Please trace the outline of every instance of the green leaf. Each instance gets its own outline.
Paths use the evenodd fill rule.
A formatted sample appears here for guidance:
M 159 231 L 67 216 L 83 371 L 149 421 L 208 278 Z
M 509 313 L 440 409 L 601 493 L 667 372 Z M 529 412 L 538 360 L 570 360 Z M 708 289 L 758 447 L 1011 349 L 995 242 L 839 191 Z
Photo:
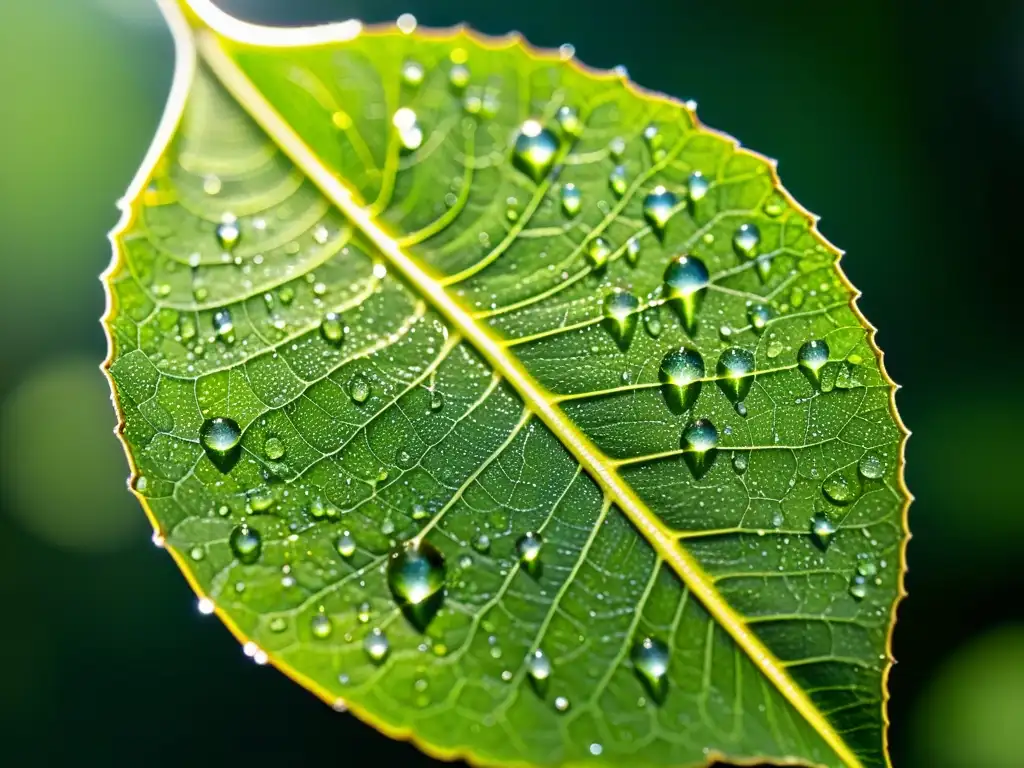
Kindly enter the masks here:
M 203 0 L 186 7 L 164 0 L 180 58 L 166 119 L 126 202 L 108 275 L 111 378 L 136 490 L 158 533 L 201 598 L 203 612 L 216 611 L 257 661 L 269 661 L 329 702 L 434 755 L 489 764 L 679 766 L 720 759 L 859 766 L 885 765 L 885 684 L 893 609 L 901 591 L 907 493 L 902 483 L 902 430 L 878 351 L 832 249 L 779 184 L 772 163 L 699 124 L 692 106 L 636 89 L 622 74 L 588 71 L 568 52 L 534 51 L 515 37 L 491 40 L 461 29 L 428 33 L 350 23 L 315 29 L 270 30 L 230 20 Z

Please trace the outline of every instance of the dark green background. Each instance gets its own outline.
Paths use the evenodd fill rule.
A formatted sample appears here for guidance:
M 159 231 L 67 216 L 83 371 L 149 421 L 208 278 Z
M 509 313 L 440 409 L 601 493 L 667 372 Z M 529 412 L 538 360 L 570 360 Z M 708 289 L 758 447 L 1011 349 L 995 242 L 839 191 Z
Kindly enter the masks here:
M 864 295 L 860 306 L 877 327 L 890 374 L 904 386 L 897 404 L 912 431 L 907 479 L 914 494 L 908 600 L 901 605 L 891 686 L 891 738 L 895 766 L 1014 768 L 1024 764 L 1024 526 L 1018 433 L 1024 426 L 1018 333 L 1024 313 L 1017 296 L 1024 239 L 1024 4 L 989 0 L 938 4 L 921 0 L 836 0 L 832 2 L 537 0 L 502 3 L 441 0 L 224 0 L 223 8 L 256 22 L 297 23 L 357 17 L 373 23 L 411 10 L 425 26 L 464 22 L 491 34 L 517 28 L 538 46 L 574 42 L 579 58 L 593 66 L 625 65 L 640 84 L 699 102 L 701 119 L 780 161 L 782 180 L 804 205 L 821 215 L 824 234 L 849 253 L 843 266 Z M 149 144 L 169 86 L 173 59 L 170 40 L 151 0 L 4 0 L 0 8 L 0 523 L 0 762 L 16 765 L 427 765 L 409 746 L 389 742 L 350 717 L 337 715 L 276 672 L 253 665 L 218 621 L 198 616 L 193 597 L 168 556 L 151 545 L 143 514 L 124 489 L 127 467 L 111 431 L 115 420 L 98 366 L 105 348 L 98 320 L 104 299 L 97 276 L 110 259 L 105 235 L 118 219 L 115 206 Z

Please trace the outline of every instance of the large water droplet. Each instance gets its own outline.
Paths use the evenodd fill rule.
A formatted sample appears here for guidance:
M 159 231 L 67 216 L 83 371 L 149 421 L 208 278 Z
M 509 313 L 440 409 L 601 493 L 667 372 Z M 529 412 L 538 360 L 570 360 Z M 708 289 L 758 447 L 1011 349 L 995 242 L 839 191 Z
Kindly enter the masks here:
M 561 193 L 561 202 L 563 210 L 567 216 L 572 217 L 576 216 L 580 212 L 582 205 L 582 196 L 580 190 L 572 183 L 567 183 L 562 186 Z
M 477 552 L 486 553 L 490 550 L 491 542 L 490 537 L 486 534 L 480 534 L 473 539 L 473 547 Z
M 446 567 L 444 558 L 440 551 L 426 540 L 406 544 L 392 553 L 387 563 L 387 579 L 389 587 L 397 602 L 411 622 L 419 628 L 424 629 L 437 612 L 443 600 L 446 577 Z
M 708 271 L 704 263 L 698 258 L 686 255 L 678 255 L 670 262 L 664 274 L 664 280 L 666 296 L 678 312 L 688 333 L 692 336 L 696 328 L 696 316 L 710 280 Z
M 606 265 L 611 254 L 611 248 L 606 240 L 600 237 L 597 237 L 589 241 L 587 248 L 587 256 L 592 266 L 596 269 L 600 269 Z
M 673 214 L 678 201 L 676 195 L 662 186 L 657 186 L 646 197 L 643 206 L 644 215 L 654 231 L 660 236 L 664 234 L 665 227 Z
M 227 252 L 233 251 L 240 241 L 241 237 L 241 233 L 236 218 L 228 213 L 216 230 L 216 236 L 218 243 L 223 250 Z
M 533 685 L 537 691 L 542 695 L 545 693 L 550 676 L 552 672 L 552 665 L 548 656 L 542 650 L 538 649 L 528 656 L 526 664 L 528 674 Z
M 583 123 L 576 109 L 568 105 L 564 105 L 557 110 L 556 119 L 563 133 L 574 138 L 578 137 L 582 134 L 584 127 Z
M 822 491 L 826 498 L 838 505 L 847 505 L 854 501 L 860 494 L 860 489 L 857 482 L 848 480 L 841 472 L 835 472 L 825 479 L 822 485 Z
M 272 461 L 278 461 L 286 454 L 286 447 L 284 443 L 281 439 L 274 436 L 269 436 L 264 443 L 264 454 L 266 458 Z
M 329 617 L 321 612 L 312 617 L 310 624 L 311 634 L 318 639 L 325 639 L 329 638 L 333 630 L 333 625 Z
M 210 460 L 223 471 L 228 471 L 240 454 L 241 429 L 235 420 L 225 417 L 217 417 L 205 420 L 200 429 L 199 436 L 201 444 Z
M 823 514 L 819 513 L 812 518 L 810 524 L 810 530 L 815 543 L 823 550 L 827 549 L 831 542 L 837 530 L 835 525 Z
M 325 341 L 334 346 L 340 346 L 344 338 L 344 327 L 340 315 L 333 312 L 329 312 L 324 317 L 320 326 L 320 332 Z
M 681 439 L 681 446 L 684 452 L 683 456 L 695 477 L 699 479 L 709 470 L 715 459 L 719 437 L 718 430 L 710 420 L 701 418 L 691 422 L 683 431 Z
M 538 573 L 541 565 L 540 557 L 543 544 L 543 538 L 539 533 L 531 532 L 527 532 L 518 539 L 516 543 L 516 547 L 520 562 L 525 570 L 530 573 Z
M 851 580 L 849 588 L 849 594 L 855 599 L 859 601 L 864 599 L 866 597 L 868 590 L 867 581 L 864 576 L 857 574 Z
M 755 361 L 753 353 L 741 348 L 733 347 L 725 350 L 720 357 L 716 370 L 719 386 L 729 399 L 735 402 L 743 401 L 752 386 Z
M 689 177 L 687 183 L 687 195 L 691 203 L 695 203 L 703 199 L 706 195 L 710 186 L 707 180 L 700 171 L 694 171 Z
M 366 376 L 360 373 L 355 373 L 350 380 L 348 386 L 348 391 L 351 398 L 356 404 L 364 404 L 369 397 L 371 388 L 370 383 Z
M 628 188 L 628 182 L 624 166 L 619 165 L 612 170 L 609 176 L 609 186 L 617 197 L 622 197 Z
M 875 480 L 880 479 L 885 475 L 886 467 L 884 460 L 877 453 L 867 453 L 861 459 L 858 465 L 858 470 L 864 478 Z
M 373 628 L 364 640 L 364 649 L 367 655 L 373 663 L 378 664 L 382 663 L 386 658 L 390 650 L 390 645 L 387 637 L 384 631 L 378 628 Z
M 252 564 L 258 560 L 262 549 L 262 539 L 260 533 L 244 523 L 233 528 L 229 536 L 229 545 L 235 557 L 244 564 Z
M 735 252 L 740 256 L 744 258 L 751 259 L 757 255 L 757 249 L 760 243 L 760 233 L 758 227 L 752 223 L 744 223 L 739 226 L 734 233 L 732 241 Z
M 554 163 L 559 147 L 559 142 L 554 133 L 543 127 L 538 121 L 530 119 L 524 122 L 516 138 L 513 153 L 513 160 L 516 167 L 534 180 L 538 182 L 547 175 Z
M 705 374 L 705 364 L 698 351 L 685 347 L 666 353 L 662 361 L 659 373 L 663 394 L 670 409 L 675 413 L 681 413 L 690 408 L 698 397 L 701 387 L 701 381 Z
M 337 552 L 343 557 L 347 559 L 353 556 L 358 545 L 349 530 L 345 530 L 338 538 L 335 545 Z
M 635 671 L 655 701 L 661 704 L 667 693 L 668 684 L 667 676 L 669 660 L 669 652 L 665 643 L 653 637 L 646 637 L 633 645 L 631 656 Z
M 620 347 L 624 349 L 628 347 L 636 328 L 640 303 L 638 298 L 630 292 L 616 288 L 611 291 L 605 298 L 603 306 L 604 324 Z
M 830 351 L 827 343 L 822 340 L 812 340 L 803 344 L 798 351 L 797 360 L 801 369 L 815 387 L 819 387 L 821 383 L 821 376 L 823 368 L 829 360 Z
M 754 333 L 758 335 L 762 334 L 770 321 L 773 317 L 773 313 L 769 307 L 763 304 L 752 304 L 748 309 L 748 320 Z

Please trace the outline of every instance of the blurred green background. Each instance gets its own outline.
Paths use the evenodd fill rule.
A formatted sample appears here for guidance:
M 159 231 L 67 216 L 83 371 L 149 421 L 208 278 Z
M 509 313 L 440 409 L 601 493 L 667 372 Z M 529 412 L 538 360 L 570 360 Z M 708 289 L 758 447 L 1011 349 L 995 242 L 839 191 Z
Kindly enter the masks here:
M 304 23 L 353 17 L 380 22 L 411 10 L 425 26 L 467 22 L 488 33 L 519 29 L 536 45 L 575 44 L 579 58 L 595 66 L 625 65 L 640 84 L 699 102 L 702 119 L 780 161 L 782 180 L 802 203 L 822 216 L 822 231 L 849 254 L 843 266 L 864 294 L 860 306 L 879 329 L 890 373 L 905 386 L 897 402 L 910 429 L 908 482 L 917 499 L 911 513 L 909 599 L 901 605 L 891 686 L 893 764 L 937 768 L 1024 767 L 1024 618 L 1019 430 L 1024 429 L 1020 357 L 1011 336 L 1021 322 L 1013 275 L 1020 275 L 1020 192 L 1024 171 L 1024 4 L 991 0 L 937 4 L 916 0 L 836 0 L 832 2 L 529 0 L 501 4 L 461 0 L 221 0 L 223 8 L 251 21 Z M 406 745 L 391 743 L 349 717 L 340 717 L 278 673 L 252 664 L 217 620 L 199 616 L 191 593 L 168 556 L 152 545 L 143 512 L 125 490 L 126 463 L 112 432 L 115 419 L 98 365 L 104 355 L 99 274 L 110 258 L 106 235 L 118 217 L 114 206 L 144 155 L 161 113 L 173 66 L 171 42 L 152 0 L 3 0 L 0 4 L 0 328 L 0 656 L 0 747 L 6 765 L 161 765 L 431 764 Z

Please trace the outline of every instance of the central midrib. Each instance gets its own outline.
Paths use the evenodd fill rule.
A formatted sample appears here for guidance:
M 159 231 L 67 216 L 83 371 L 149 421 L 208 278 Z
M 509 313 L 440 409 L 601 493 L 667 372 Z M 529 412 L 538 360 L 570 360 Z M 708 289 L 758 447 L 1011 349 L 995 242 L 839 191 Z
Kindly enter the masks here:
M 669 564 L 687 587 L 765 675 L 843 761 L 852 768 L 862 768 L 861 762 L 776 658 L 717 591 L 699 564 L 679 545 L 677 538 L 654 514 L 619 475 L 612 463 L 570 420 L 544 388 L 514 359 L 496 336 L 474 320 L 470 313 L 432 276 L 402 250 L 395 238 L 383 230 L 343 183 L 332 174 L 222 48 L 215 34 L 210 28 L 195 30 L 198 50 L 225 87 L 288 157 L 315 183 L 333 204 L 373 243 L 388 260 L 512 386 L 527 405 L 561 441 L 640 532 L 663 561 Z

